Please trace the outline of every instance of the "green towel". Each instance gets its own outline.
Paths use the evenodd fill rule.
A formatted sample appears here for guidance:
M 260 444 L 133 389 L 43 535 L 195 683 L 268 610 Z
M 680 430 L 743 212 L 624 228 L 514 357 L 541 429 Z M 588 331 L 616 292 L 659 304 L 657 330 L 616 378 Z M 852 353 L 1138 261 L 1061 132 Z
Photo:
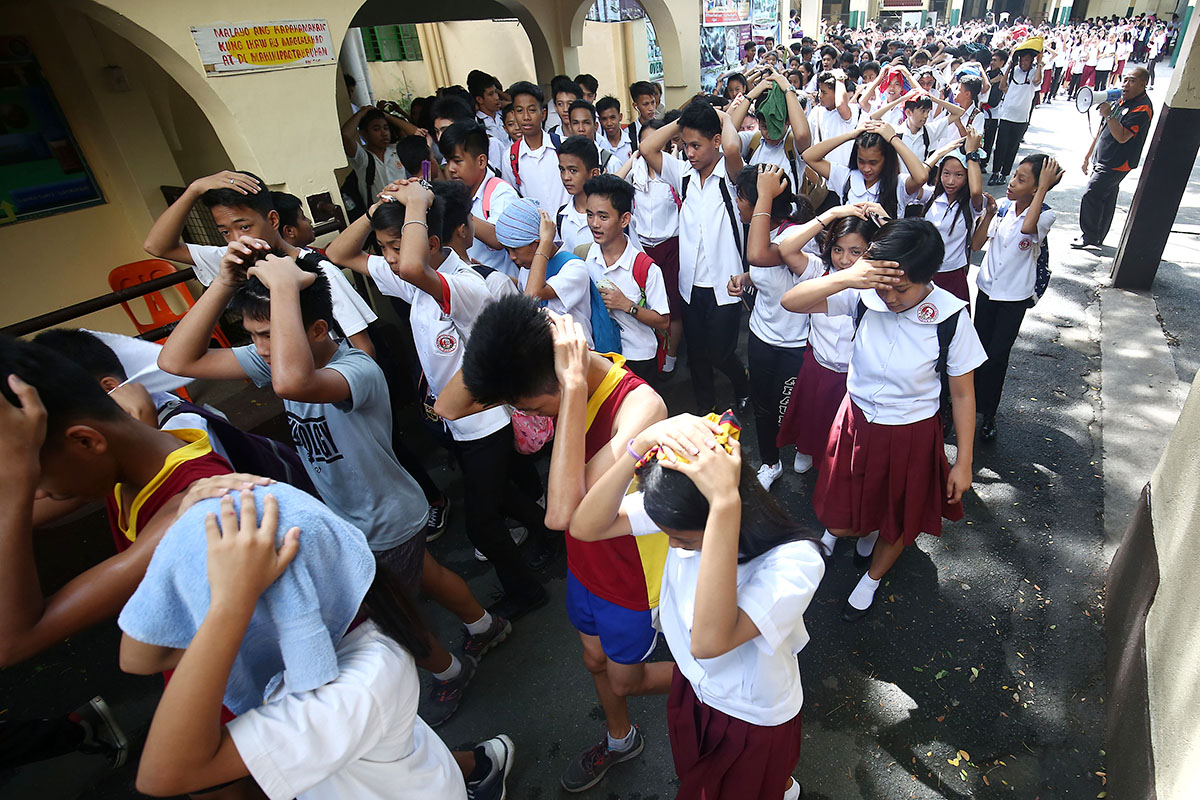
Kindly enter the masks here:
M 786 93 L 776 84 L 771 87 L 763 99 L 759 102 L 757 111 L 765 121 L 766 127 L 765 136 L 774 142 L 780 140 L 785 136 L 788 122 L 786 97 Z

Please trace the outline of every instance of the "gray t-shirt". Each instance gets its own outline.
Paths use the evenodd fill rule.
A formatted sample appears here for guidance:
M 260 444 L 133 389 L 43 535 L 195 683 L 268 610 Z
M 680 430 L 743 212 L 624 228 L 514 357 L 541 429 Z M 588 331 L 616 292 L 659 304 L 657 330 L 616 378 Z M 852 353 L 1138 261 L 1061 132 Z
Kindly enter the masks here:
M 293 441 L 313 482 L 325 503 L 337 514 L 363 531 L 373 552 L 390 550 L 416 535 L 425 525 L 429 506 L 417 482 L 399 465 L 391 445 L 392 419 L 389 394 L 382 370 L 370 357 L 342 341 L 326 367 L 339 372 L 350 385 L 351 401 L 340 403 L 307 403 L 283 400 Z M 246 374 L 260 387 L 272 382 L 269 366 L 250 345 L 232 349 Z

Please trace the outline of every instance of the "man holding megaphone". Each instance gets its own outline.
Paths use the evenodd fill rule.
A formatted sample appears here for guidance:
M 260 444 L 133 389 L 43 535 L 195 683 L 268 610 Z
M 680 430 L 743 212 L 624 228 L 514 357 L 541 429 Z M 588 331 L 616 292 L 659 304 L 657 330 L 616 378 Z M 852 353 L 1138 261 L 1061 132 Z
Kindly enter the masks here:
M 1070 245 L 1075 248 L 1097 247 L 1101 245 L 1111 226 L 1121 181 L 1138 163 L 1149 132 L 1153 115 L 1153 107 L 1146 93 L 1149 73 L 1143 66 L 1128 68 L 1123 77 L 1119 100 L 1115 107 L 1102 91 L 1095 92 L 1095 99 L 1106 98 L 1097 106 L 1104 120 L 1081 168 L 1088 174 L 1090 163 L 1092 171 L 1080 205 L 1080 235 Z M 1092 104 L 1082 91 L 1076 101 L 1082 110 L 1088 111 Z

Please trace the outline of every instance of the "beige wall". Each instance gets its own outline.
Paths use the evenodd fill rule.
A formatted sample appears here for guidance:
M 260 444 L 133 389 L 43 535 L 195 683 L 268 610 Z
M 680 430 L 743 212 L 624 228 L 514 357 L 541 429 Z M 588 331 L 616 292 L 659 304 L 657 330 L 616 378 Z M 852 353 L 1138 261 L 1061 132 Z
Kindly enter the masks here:
M 521 24 L 512 20 L 503 22 L 489 21 L 471 21 L 440 23 L 441 32 L 448 76 L 453 82 L 465 86 L 467 73 L 473 69 L 480 69 L 496 76 L 505 87 L 518 80 L 536 80 L 533 53 L 529 38 Z

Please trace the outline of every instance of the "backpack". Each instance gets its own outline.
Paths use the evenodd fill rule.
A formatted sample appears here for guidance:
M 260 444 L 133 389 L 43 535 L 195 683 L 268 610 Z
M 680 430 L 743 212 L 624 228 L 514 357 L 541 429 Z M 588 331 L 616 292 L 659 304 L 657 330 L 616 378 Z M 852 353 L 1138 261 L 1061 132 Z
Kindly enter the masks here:
M 522 142 L 518 141 L 513 143 L 509 151 L 510 167 L 513 175 L 516 188 L 520 189 L 521 185 L 521 181 L 519 173 L 519 149 Z M 555 133 L 549 132 L 545 135 L 548 136 L 553 147 L 557 151 L 561 143 L 561 138 Z
M 633 276 L 640 290 L 637 304 L 642 307 L 648 308 L 646 289 L 650 268 L 655 263 L 649 255 L 639 250 L 635 256 L 632 271 Z M 667 348 L 668 330 L 654 330 L 657 342 L 656 358 L 656 369 L 661 373 L 667 354 Z M 669 321 L 669 312 L 666 316 Z
M 343 181 L 339 189 L 346 207 L 348 222 L 352 222 L 364 215 L 372 203 L 367 201 L 362 195 L 358 182 L 358 176 L 356 171 L 352 169 Z M 375 159 L 368 154 L 368 163 L 366 169 L 365 182 L 368 192 L 373 184 L 376 173 Z
M 794 147 L 794 138 L 792 133 L 789 129 L 784 138 L 784 149 L 789 162 L 792 180 L 792 190 L 801 185 L 796 166 L 796 155 Z M 749 164 L 757 150 L 762 145 L 763 137 L 761 131 L 755 131 L 749 143 L 746 163 Z
M 219 441 L 226 452 L 233 468 L 240 472 L 271 478 L 302 490 L 319 499 L 319 495 L 306 470 L 301 458 L 295 449 L 267 437 L 243 431 L 215 412 L 204 407 L 177 398 L 169 401 L 158 409 L 158 424 L 160 428 L 166 422 L 180 413 L 193 413 L 204 419 L 208 425 L 211 435 Z
M 503 182 L 501 178 L 494 176 L 489 176 L 485 181 L 481 202 L 483 218 L 486 222 L 490 219 L 491 201 L 494 193 L 499 184 Z
M 608 165 L 613 155 L 612 151 L 605 149 L 600 149 L 599 167 L 602 173 L 608 173 Z
M 948 360 L 948 352 L 957 328 L 958 320 L 964 309 L 961 308 L 948 318 L 937 323 L 937 337 L 939 350 L 937 359 L 935 363 L 935 371 L 939 374 L 942 386 L 942 398 L 948 397 L 949 381 L 946 371 Z M 868 309 L 865 303 L 860 297 L 853 318 L 853 325 L 854 333 L 851 338 L 856 334 L 863 317 Z
M 589 298 L 593 344 L 593 349 L 600 353 L 621 353 L 621 342 L 618 326 L 609 314 L 598 289 L 589 277 Z M 578 260 L 577 255 L 569 250 L 562 250 L 549 260 L 546 271 L 546 278 L 554 277 L 570 260 Z
M 1037 245 L 1038 249 L 1035 275 L 1034 294 L 1030 301 L 1030 307 L 1035 306 L 1045 293 L 1051 278 L 1050 259 L 1049 254 L 1048 237 Z M 997 217 L 1002 219 L 1011 207 L 1011 201 L 1006 201 L 1000 205 Z M 1042 213 L 1052 209 L 1048 204 L 1042 203 Z

